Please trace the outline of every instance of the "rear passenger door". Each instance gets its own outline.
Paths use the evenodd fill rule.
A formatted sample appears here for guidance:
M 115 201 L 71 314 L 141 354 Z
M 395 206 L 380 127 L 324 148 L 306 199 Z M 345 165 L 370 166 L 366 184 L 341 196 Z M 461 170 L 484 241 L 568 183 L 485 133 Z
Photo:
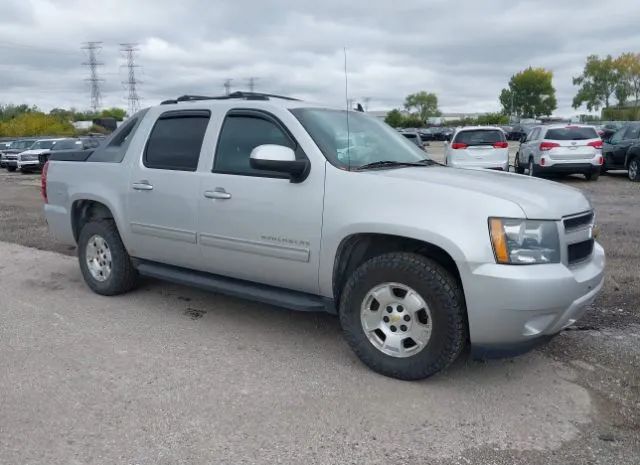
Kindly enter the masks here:
M 198 186 L 197 169 L 203 142 L 211 114 L 207 110 L 165 111 L 156 121 L 140 156 L 134 160 L 130 170 L 128 197 L 129 252 L 132 256 L 179 266 L 192 267 L 198 258 L 197 243 L 197 227 L 198 213 L 197 208 Z
M 626 155 L 628 150 L 630 146 L 637 142 L 637 141 L 640 136 L 640 125 L 631 125 L 626 128 L 623 137 L 619 144 L 618 143 L 614 152 L 614 163 L 617 165 L 624 165 L 626 159 Z
M 273 114 L 261 110 L 235 109 L 226 114 L 220 131 L 212 171 L 202 176 L 198 198 L 200 223 L 199 238 L 201 258 L 206 271 L 227 276 L 313 293 L 318 292 L 318 274 L 325 172 L 324 164 L 313 164 L 307 178 L 298 183 L 292 183 L 287 176 L 280 173 L 256 170 L 250 166 L 249 157 L 252 150 L 259 145 L 272 144 L 287 146 L 294 150 L 298 159 L 307 158 L 304 148 L 285 125 Z M 298 124 L 292 115 L 281 115 L 290 118 L 290 124 Z

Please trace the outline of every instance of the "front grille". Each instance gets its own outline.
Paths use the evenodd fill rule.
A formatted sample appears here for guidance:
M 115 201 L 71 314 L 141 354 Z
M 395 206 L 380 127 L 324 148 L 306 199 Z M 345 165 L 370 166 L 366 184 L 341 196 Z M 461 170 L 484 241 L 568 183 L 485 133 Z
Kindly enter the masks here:
M 3 159 L 4 158 L 6 160 L 17 160 L 17 155 L 4 155 Z
M 568 245 L 568 259 L 569 265 L 583 260 L 589 257 L 593 251 L 594 243 L 593 239 L 588 240 Z
M 584 214 L 564 219 L 563 222 L 565 231 L 570 231 L 580 229 L 588 226 L 592 224 L 594 217 L 593 212 L 589 212 Z

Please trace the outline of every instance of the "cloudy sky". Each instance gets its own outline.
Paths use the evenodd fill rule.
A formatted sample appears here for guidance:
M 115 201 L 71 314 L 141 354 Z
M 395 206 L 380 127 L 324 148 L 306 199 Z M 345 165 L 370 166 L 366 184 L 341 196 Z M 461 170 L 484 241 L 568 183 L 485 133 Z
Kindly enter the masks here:
M 103 105 L 126 107 L 126 70 L 119 44 L 127 41 L 139 44 L 137 77 L 142 81 L 139 87 L 143 107 L 186 93 L 222 94 L 224 79 L 233 79 L 232 90 L 247 90 L 248 77 L 257 77 L 256 90 L 283 94 L 334 104 L 344 103 L 343 46 L 348 49 L 349 97 L 359 100 L 370 97 L 369 109 L 388 109 L 400 106 L 406 94 L 421 90 L 437 93 L 442 111 L 455 112 L 498 111 L 497 96 L 512 74 L 531 65 L 552 69 L 559 106 L 557 115 L 572 115 L 571 100 L 575 92 L 570 77 L 580 74 L 586 55 L 640 51 L 640 3 L 636 0 L 591 1 L 587 0 L 522 1 L 512 0 L 463 1 L 417 0 L 390 1 L 374 0 L 216 0 L 0 0 L 0 103 L 30 103 L 47 110 L 53 107 L 89 108 L 88 70 L 80 64 L 88 59 L 80 44 L 85 41 L 103 41 L 100 53 Z

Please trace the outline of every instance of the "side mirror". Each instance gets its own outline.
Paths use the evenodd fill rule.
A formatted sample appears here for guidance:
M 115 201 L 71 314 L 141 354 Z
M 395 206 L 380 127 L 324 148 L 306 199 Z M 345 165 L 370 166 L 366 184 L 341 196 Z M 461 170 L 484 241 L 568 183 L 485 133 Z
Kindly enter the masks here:
M 520 138 L 520 142 L 523 143 L 525 143 L 527 141 L 527 137 L 526 135 L 522 135 Z
M 291 182 L 301 182 L 306 178 L 310 169 L 310 164 L 308 160 L 297 160 L 295 153 L 291 148 L 279 145 L 266 144 L 255 147 L 250 154 L 250 165 L 253 169 L 271 171 L 289 174 Z

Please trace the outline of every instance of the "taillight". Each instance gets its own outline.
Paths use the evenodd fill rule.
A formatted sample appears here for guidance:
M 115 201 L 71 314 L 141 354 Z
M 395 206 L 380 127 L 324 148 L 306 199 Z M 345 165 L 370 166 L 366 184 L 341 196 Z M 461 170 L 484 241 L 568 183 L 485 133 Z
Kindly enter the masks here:
M 604 164 L 604 160 L 602 155 L 601 154 L 598 158 L 598 163 L 599 165 L 603 165 Z
M 459 143 L 455 142 L 457 143 L 452 143 L 451 146 L 452 149 L 464 149 L 468 147 L 468 145 L 463 143 Z
M 44 165 L 42 170 L 41 181 L 41 194 L 43 199 L 45 203 L 48 203 L 47 190 L 47 177 L 49 162 L 47 161 Z
M 546 165 L 546 161 L 545 158 L 541 158 L 540 163 L 541 166 L 545 166 Z
M 586 145 L 591 146 L 597 149 L 602 149 L 603 145 L 603 141 L 601 140 L 597 140 L 590 142 Z
M 493 144 L 493 147 L 496 148 L 508 148 L 508 142 L 504 141 L 506 142 L 497 142 Z
M 539 145 L 539 149 L 542 151 L 548 151 L 552 149 L 553 148 L 561 146 L 557 143 L 551 142 L 543 142 Z

